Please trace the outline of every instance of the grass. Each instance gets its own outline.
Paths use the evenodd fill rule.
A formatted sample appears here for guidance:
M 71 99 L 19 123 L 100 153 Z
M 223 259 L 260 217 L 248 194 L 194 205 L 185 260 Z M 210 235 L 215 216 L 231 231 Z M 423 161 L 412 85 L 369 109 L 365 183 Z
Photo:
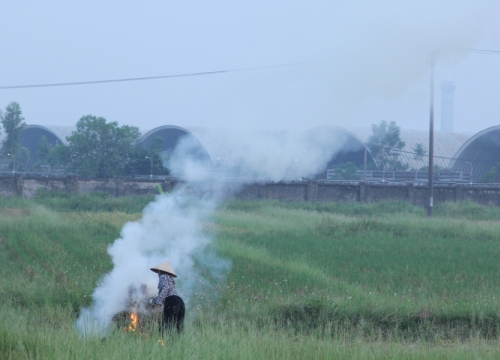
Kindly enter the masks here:
M 453 203 L 436 206 L 434 219 L 427 219 L 425 211 L 401 202 L 369 204 L 323 203 L 281 203 L 269 201 L 232 201 L 224 205 L 204 227 L 216 239 L 214 246 L 219 254 L 232 260 L 233 265 L 224 283 L 217 284 L 220 299 L 214 307 L 208 308 L 199 300 L 196 315 L 193 308 L 185 330 L 179 338 L 164 337 L 165 346 L 159 344 L 156 329 L 145 330 L 142 335 L 115 331 L 105 338 L 82 338 L 74 326 L 80 307 L 90 305 L 90 296 L 101 276 L 113 268 L 106 249 L 119 235 L 122 224 L 141 217 L 140 210 L 151 197 L 113 198 L 95 194 L 83 197 L 48 196 L 30 201 L 16 198 L 0 199 L 0 359 L 162 358 L 166 355 L 182 358 L 370 358 L 374 359 L 407 358 L 499 358 L 500 280 L 498 276 L 500 248 L 500 213 L 497 208 L 479 206 L 473 203 Z
M 369 328 L 385 331 L 393 327 L 402 327 L 410 338 L 418 337 L 423 323 L 425 332 L 440 332 L 449 338 L 458 329 L 462 332 L 476 331 L 487 337 L 495 337 L 498 331 L 500 298 L 500 285 L 497 273 L 500 248 L 499 237 L 500 223 L 470 222 L 448 218 L 429 220 L 423 215 L 412 214 L 413 209 L 403 213 L 380 212 L 376 218 L 372 215 L 352 217 L 329 212 L 318 213 L 271 203 L 267 205 L 261 204 L 257 214 L 252 211 L 238 209 L 238 204 L 218 219 L 221 225 L 218 236 L 222 253 L 243 266 L 233 266 L 228 282 L 235 284 L 233 303 L 248 301 L 250 287 L 253 299 L 259 302 L 263 316 L 274 311 L 275 317 L 302 322 L 302 326 L 316 326 L 328 321 L 342 321 L 349 325 L 363 320 Z

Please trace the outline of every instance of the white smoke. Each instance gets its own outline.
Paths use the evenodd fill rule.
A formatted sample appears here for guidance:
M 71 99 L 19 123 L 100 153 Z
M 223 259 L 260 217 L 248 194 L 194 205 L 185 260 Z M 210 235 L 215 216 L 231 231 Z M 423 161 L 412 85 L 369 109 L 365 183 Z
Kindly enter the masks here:
M 189 307 L 192 299 L 200 289 L 200 283 L 209 283 L 204 276 L 216 282 L 221 280 L 221 276 L 229 271 L 231 265 L 230 261 L 217 257 L 213 250 L 209 251 L 209 245 L 213 239 L 204 232 L 203 224 L 208 221 L 219 204 L 239 188 L 241 182 L 234 182 L 234 178 L 249 175 L 275 180 L 312 175 L 321 170 L 345 141 L 334 132 L 314 137 L 297 137 L 284 133 L 275 134 L 258 132 L 242 134 L 216 132 L 210 135 L 212 139 L 218 138 L 225 150 L 221 152 L 224 174 L 217 172 L 217 162 L 200 156 L 199 143 L 192 137 L 186 137 L 181 140 L 166 164 L 176 176 L 182 177 L 185 184 L 168 194 L 160 195 L 144 209 L 142 218 L 138 221 L 128 223 L 123 226 L 120 237 L 107 249 L 113 263 L 113 270 L 102 278 L 99 285 L 92 295 L 93 303 L 89 308 L 82 309 L 77 325 L 83 333 L 105 334 L 114 315 L 122 311 L 130 311 L 133 303 L 134 309 L 140 312 L 144 310 L 141 306 L 147 298 L 157 294 L 157 275 L 150 271 L 151 267 L 168 260 L 178 275 L 177 285 L 181 296 Z
M 140 305 L 148 298 L 157 294 L 158 276 L 150 270 L 151 267 L 167 260 L 179 276 L 177 283 L 181 296 L 188 307 L 193 293 L 199 289 L 198 285 L 202 279 L 199 272 L 208 270 L 215 279 L 219 274 L 227 273 L 231 265 L 229 261 L 218 258 L 212 253 L 204 251 L 212 239 L 203 232 L 203 222 L 209 219 L 217 203 L 212 199 L 190 195 L 182 188 L 170 194 L 162 195 L 144 209 L 142 220 L 125 224 L 121 231 L 121 236 L 107 249 L 113 263 L 113 270 L 102 278 L 99 285 L 92 295 L 93 303 L 91 307 L 83 309 L 76 324 L 83 333 L 105 334 L 114 315 L 122 311 L 132 311 L 130 301 Z M 209 267 L 199 268 L 195 263 L 200 256 L 210 257 L 200 262 L 209 263 Z M 142 285 L 146 285 L 144 293 L 140 291 Z M 139 312 L 144 309 L 136 308 Z
M 210 153 L 211 159 L 207 160 L 192 158 L 190 154 L 199 153 L 199 142 L 189 136 L 182 139 L 175 150 L 174 155 L 166 165 L 174 175 L 190 181 L 197 181 L 214 175 L 216 183 L 225 188 L 235 186 L 231 181 L 238 178 L 247 179 L 264 179 L 273 181 L 302 179 L 319 173 L 324 170 L 327 164 L 340 149 L 345 149 L 352 145 L 344 130 L 340 131 L 333 127 L 329 128 L 325 127 L 318 131 L 297 135 L 287 132 L 275 132 L 250 130 L 220 129 L 204 129 L 204 136 L 213 143 L 207 148 L 218 154 Z
M 169 157 L 167 168 L 187 182 L 186 186 L 159 197 L 145 209 L 143 218 L 139 221 L 125 224 L 120 236 L 108 249 L 114 265 L 113 270 L 103 278 L 93 295 L 93 306 L 83 310 L 77 324 L 85 332 L 91 324 L 101 330 L 106 329 L 113 315 L 127 308 L 131 289 L 137 289 L 145 283 L 148 291 L 134 293 L 138 298 L 154 295 L 158 278 L 148 268 L 167 259 L 179 275 L 179 290 L 188 305 L 197 288 L 195 284 L 200 280 L 199 260 L 204 258 L 204 266 L 217 272 L 222 269 L 228 270 L 228 262 L 208 254 L 201 255 L 212 240 L 203 231 L 202 222 L 208 219 L 221 200 L 239 188 L 233 180 L 240 178 L 252 178 L 273 180 L 300 179 L 318 174 L 339 150 L 346 147 L 347 138 L 334 130 L 316 133 L 312 136 L 297 136 L 284 132 L 257 132 L 242 128 L 237 130 L 219 129 L 207 134 L 206 139 L 216 143 L 202 144 L 212 152 L 205 158 L 199 156 L 199 142 L 192 137 L 185 137 Z M 474 44 L 480 33 L 480 20 L 484 14 L 484 3 L 480 10 L 470 3 L 459 5 L 450 16 L 450 7 L 437 7 L 439 11 L 429 12 L 424 4 L 416 4 L 394 8 L 386 3 L 383 8 L 392 12 L 381 12 L 378 4 L 365 2 L 364 13 L 359 13 L 360 8 L 354 4 L 345 9 L 350 18 L 358 19 L 359 26 L 349 26 L 340 20 L 338 25 L 339 35 L 334 38 L 342 52 L 328 71 L 320 74 L 333 86 L 326 97 L 348 121 L 356 104 L 372 96 L 390 97 L 401 93 L 429 67 L 429 56 L 432 51 L 456 60 L 465 54 L 461 51 L 457 54 L 445 48 L 468 47 Z M 371 17 L 372 10 L 380 16 Z M 454 21 L 444 21 L 449 15 Z

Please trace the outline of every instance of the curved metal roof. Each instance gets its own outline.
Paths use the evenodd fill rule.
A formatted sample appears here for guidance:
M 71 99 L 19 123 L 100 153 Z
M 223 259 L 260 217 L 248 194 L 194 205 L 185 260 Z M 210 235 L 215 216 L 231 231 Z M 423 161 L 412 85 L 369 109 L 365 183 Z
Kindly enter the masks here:
M 469 166 L 466 162 L 472 163 L 474 167 L 474 174 L 477 180 L 490 168 L 500 160 L 495 154 L 500 154 L 500 125 L 485 130 L 475 135 L 436 131 L 434 135 L 435 143 L 435 164 L 445 168 L 451 167 L 455 170 L 469 171 Z M 238 141 L 226 132 L 200 127 L 183 127 L 172 125 L 165 125 L 152 129 L 140 137 L 139 142 L 149 148 L 157 136 L 164 138 L 163 151 L 173 151 L 180 139 L 186 136 L 190 137 L 199 144 L 198 155 L 209 158 L 212 162 L 229 165 L 234 161 L 235 150 L 240 148 Z M 307 137 L 314 142 L 315 138 L 323 143 L 332 142 L 332 146 L 336 146 L 340 149 L 332 161 L 339 162 L 352 161 L 359 165 L 363 163 L 363 151 L 364 145 L 372 134 L 372 128 L 344 127 L 329 125 L 312 128 L 302 133 L 301 137 Z M 45 136 L 52 145 L 62 144 L 67 145 L 67 137 L 76 130 L 76 126 L 51 126 L 27 125 L 20 134 L 21 144 L 29 149 L 31 154 L 30 165 L 36 163 L 38 146 L 41 136 Z M 425 152 L 428 153 L 428 131 L 402 129 L 400 134 L 405 146 L 400 155 L 400 160 L 412 169 L 418 169 L 428 164 L 427 156 L 419 160 L 414 159 L 414 149 L 417 144 L 421 144 Z M 2 132 L 0 140 L 6 136 Z M 370 153 L 368 161 L 373 161 Z M 460 160 L 452 160 L 455 156 Z
M 408 164 L 409 168 L 416 170 L 428 165 L 429 139 L 429 131 L 411 130 L 401 130 L 401 139 L 405 142 L 405 146 L 402 150 L 400 157 L 401 161 Z M 444 168 L 449 168 L 452 159 L 461 146 L 472 136 L 470 134 L 454 133 L 450 132 L 434 131 L 434 164 Z M 417 144 L 421 144 L 424 150 L 427 155 L 420 159 L 419 160 L 415 159 L 414 150 Z
M 327 167 L 332 169 L 335 165 L 348 162 L 352 162 L 359 166 L 363 166 L 364 162 L 364 144 L 369 135 L 366 135 L 364 129 L 349 129 L 332 125 L 325 125 L 312 128 L 302 133 L 301 138 L 305 138 L 309 141 L 318 142 L 330 147 L 334 154 Z M 368 150 L 368 157 L 367 161 L 370 163 L 376 163 L 369 151 Z
M 231 158 L 231 154 L 233 147 L 230 139 L 226 136 L 219 132 L 200 127 L 181 127 L 173 125 L 165 125 L 153 129 L 144 134 L 138 142 L 149 148 L 156 137 L 161 137 L 164 139 L 163 150 L 168 152 L 172 151 L 181 139 L 186 136 L 190 137 L 200 144 L 200 155 L 204 154 L 210 158 L 212 162 L 229 162 Z
M 54 145 L 60 144 L 69 145 L 66 138 L 71 135 L 72 132 L 76 130 L 76 126 L 50 126 L 30 125 L 25 126 L 21 132 L 21 134 L 24 134 L 24 138 L 33 141 L 33 137 L 40 137 L 45 134 L 50 143 L 52 143 L 47 136 L 48 135 L 52 139 L 54 139 Z
M 41 137 L 45 136 L 49 144 L 53 146 L 61 145 L 66 145 L 68 144 L 66 139 L 76 127 L 52 126 L 28 125 L 22 129 L 19 136 L 20 144 L 28 149 L 30 153 L 30 157 L 28 161 L 27 166 L 29 167 L 36 163 L 38 159 L 38 147 Z
M 500 126 L 493 126 L 482 131 L 476 134 L 469 139 L 463 145 L 456 153 L 450 165 L 455 171 L 468 171 L 472 170 L 473 177 L 473 181 L 480 181 L 486 171 L 500 162 Z
M 421 145 L 427 155 L 429 148 L 429 135 L 428 131 L 412 130 L 401 129 L 400 138 L 406 143 L 400 154 L 400 161 L 408 165 L 410 169 L 417 170 L 428 165 L 428 156 L 425 156 L 421 159 L 415 159 L 414 150 L 417 144 Z M 469 139 L 471 135 L 466 134 L 436 131 L 434 134 L 434 146 L 435 164 L 444 168 L 449 168 L 451 160 L 463 144 Z M 324 125 L 306 131 L 306 133 L 311 132 L 319 133 L 337 132 L 343 134 L 345 152 L 345 150 L 356 151 L 358 157 L 354 162 L 358 164 L 363 161 L 363 153 L 356 149 L 364 147 L 372 133 L 372 128 L 346 127 Z
M 63 145 L 68 145 L 67 138 L 77 128 L 74 126 L 52 126 L 30 125 L 26 125 L 19 134 L 19 139 L 21 146 L 26 147 L 30 153 L 30 157 L 26 166 L 29 167 L 36 163 L 38 159 L 38 148 L 39 142 L 42 136 L 45 136 L 47 140 L 52 146 Z M 0 146 L 7 135 L 3 132 L 0 135 Z

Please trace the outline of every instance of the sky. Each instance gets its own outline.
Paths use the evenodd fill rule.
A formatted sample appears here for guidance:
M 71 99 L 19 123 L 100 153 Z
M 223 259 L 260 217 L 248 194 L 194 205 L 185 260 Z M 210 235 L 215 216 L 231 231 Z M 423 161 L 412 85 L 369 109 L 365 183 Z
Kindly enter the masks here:
M 500 55 L 470 53 L 471 48 L 500 50 L 500 1 L 429 0 L 387 1 L 158 1 L 3 1 L 1 7 L 0 87 L 22 85 L 74 82 L 225 71 L 217 74 L 152 80 L 87 85 L 0 90 L 0 108 L 4 109 L 12 100 L 20 103 L 27 124 L 74 126 L 82 116 L 90 114 L 145 130 L 166 125 L 264 129 L 302 131 L 321 125 L 356 126 L 366 127 L 383 120 L 394 121 L 404 129 L 429 129 L 431 54 L 436 54 L 435 73 L 435 128 L 440 129 L 440 83 L 451 78 L 455 83 L 454 131 L 474 133 L 498 124 L 500 116 Z

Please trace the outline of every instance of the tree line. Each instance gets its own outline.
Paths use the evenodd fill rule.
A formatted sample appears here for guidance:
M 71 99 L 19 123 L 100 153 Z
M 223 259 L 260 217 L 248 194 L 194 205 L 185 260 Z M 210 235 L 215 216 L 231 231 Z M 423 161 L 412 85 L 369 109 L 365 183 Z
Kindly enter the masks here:
M 168 174 L 168 170 L 163 165 L 163 159 L 161 153 L 163 145 L 163 140 L 160 136 L 154 140 L 151 146 L 147 148 L 139 144 L 140 132 L 137 127 L 125 125 L 121 126 L 116 122 L 109 122 L 104 118 L 91 115 L 85 115 L 77 123 L 76 130 L 67 138 L 68 146 L 51 144 L 45 136 L 40 137 L 37 153 L 38 162 L 32 166 L 36 169 L 43 167 L 64 168 L 65 172 L 72 172 L 84 177 L 100 177 L 104 178 L 130 175 L 151 174 L 159 175 Z M 21 132 L 26 125 L 19 103 L 11 102 L 4 111 L 0 112 L 0 119 L 4 132 L 4 138 L 1 151 L 5 160 L 12 159 L 8 167 L 21 171 L 27 170 L 27 165 L 30 155 L 29 150 L 21 145 L 19 137 Z
M 42 136 L 38 145 L 37 155 L 38 161 L 32 166 L 36 169 L 42 167 L 58 167 L 85 177 L 111 177 L 152 173 L 157 174 L 167 174 L 168 170 L 164 168 L 161 154 L 163 146 L 163 139 L 159 137 L 155 139 L 149 149 L 138 144 L 140 133 L 137 127 L 125 125 L 119 126 L 117 122 L 107 122 L 105 118 L 91 115 L 85 115 L 77 122 L 76 129 L 67 139 L 68 146 L 50 144 L 46 137 Z M 378 166 L 386 170 L 405 170 L 409 167 L 399 160 L 399 152 L 405 145 L 400 136 L 400 129 L 395 122 L 388 123 L 383 120 L 380 124 L 372 126 L 372 133 L 367 145 L 370 150 L 372 157 L 376 159 Z M 26 165 L 30 156 L 29 149 L 20 145 L 19 136 L 22 130 L 26 125 L 20 106 L 17 102 L 11 102 L 6 108 L 4 112 L 0 112 L 0 118 L 6 136 L 2 144 L 2 155 L 12 158 L 11 168 L 17 163 L 17 170 L 27 170 Z M 336 170 L 341 178 L 355 178 L 355 173 L 358 168 L 354 163 L 345 163 L 337 166 Z
M 46 137 L 42 136 L 38 145 L 37 155 L 38 161 L 32 166 L 36 169 L 47 167 L 63 169 L 67 172 L 72 172 L 84 177 L 110 177 L 147 174 L 163 175 L 169 172 L 163 165 L 165 158 L 162 158 L 163 138 L 159 137 L 154 140 L 149 149 L 139 144 L 140 133 L 137 127 L 125 125 L 119 126 L 117 122 L 109 122 L 104 118 L 86 114 L 77 123 L 76 130 L 67 138 L 68 146 L 50 144 Z M 372 133 L 365 145 L 375 162 L 369 164 L 370 170 L 403 171 L 409 169 L 408 165 L 400 160 L 400 154 L 406 144 L 401 138 L 401 128 L 394 122 L 383 121 L 372 125 Z M 4 111 L 0 111 L 0 120 L 5 134 L 1 150 L 4 160 L 12 170 L 15 166 L 18 171 L 27 170 L 27 164 L 30 157 L 29 150 L 21 145 L 19 137 L 22 130 L 26 125 L 20 106 L 17 102 L 11 102 Z M 354 180 L 360 177 L 356 170 L 362 170 L 363 166 L 352 162 L 345 162 L 334 166 L 336 178 Z M 500 162 L 485 173 L 482 182 L 500 182 Z M 422 144 L 416 144 L 412 152 L 415 159 L 421 159 L 426 155 Z M 445 170 L 436 166 L 435 171 Z M 427 171 L 427 166 L 418 170 Z

